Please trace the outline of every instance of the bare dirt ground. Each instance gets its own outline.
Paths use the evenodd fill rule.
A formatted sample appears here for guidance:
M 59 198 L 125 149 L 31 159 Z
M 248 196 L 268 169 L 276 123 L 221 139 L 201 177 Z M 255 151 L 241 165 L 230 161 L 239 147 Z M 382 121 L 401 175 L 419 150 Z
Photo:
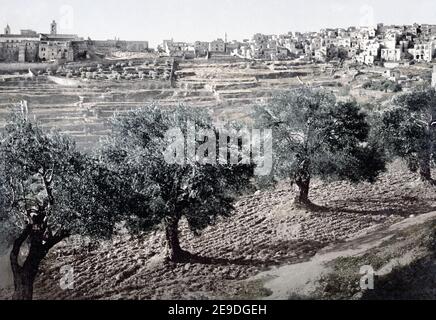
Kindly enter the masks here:
M 315 212 L 297 210 L 292 207 L 293 190 L 285 186 L 272 191 L 244 197 L 238 202 L 233 217 L 222 221 L 210 227 L 199 237 L 193 237 L 187 230 L 186 225 L 182 226 L 181 242 L 184 248 L 202 257 L 200 261 L 184 264 L 163 264 L 164 245 L 162 232 L 158 232 L 138 237 L 121 237 L 99 246 L 72 244 L 63 244 L 54 249 L 44 263 L 36 284 L 35 299 L 155 299 L 260 298 L 269 296 L 271 292 L 263 287 L 263 281 L 253 280 L 255 275 L 276 267 L 309 261 L 317 252 L 330 245 L 343 243 L 362 234 L 373 232 L 408 218 L 436 210 L 436 189 L 418 181 L 417 175 L 409 173 L 403 164 L 396 162 L 377 183 L 353 185 L 342 182 L 328 183 L 314 182 L 311 194 L 312 201 L 321 207 Z M 74 290 L 61 290 L 59 285 L 61 276 L 60 269 L 65 265 L 73 266 L 75 275 Z M 4 290 L 2 295 L 5 299 L 10 292 Z

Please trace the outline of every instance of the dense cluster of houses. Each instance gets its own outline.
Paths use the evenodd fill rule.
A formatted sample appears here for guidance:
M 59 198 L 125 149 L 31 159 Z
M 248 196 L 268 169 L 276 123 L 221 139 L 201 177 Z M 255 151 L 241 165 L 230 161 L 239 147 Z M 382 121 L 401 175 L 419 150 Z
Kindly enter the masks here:
M 397 63 L 410 61 L 423 62 L 431 62 L 435 56 L 436 42 L 436 25 L 419 24 L 399 26 L 379 24 L 374 27 L 358 27 L 322 29 L 318 32 L 291 32 L 279 35 L 268 35 L 257 33 L 251 39 L 227 41 L 227 34 L 224 39 L 218 39 L 210 42 L 198 41 L 191 43 L 166 40 L 157 48 L 160 53 L 172 57 L 192 58 L 222 55 L 235 56 L 246 59 L 259 60 L 282 60 L 297 59 L 323 62 L 333 60 L 343 60 L 348 59 L 360 64 L 371 65 L 379 63 Z M 58 34 L 56 22 L 50 24 L 50 33 L 40 33 L 30 30 L 21 30 L 20 34 L 12 34 L 9 25 L 5 28 L 4 33 L 0 35 L 0 62 L 40 62 L 57 60 L 72 61 L 89 58 L 91 53 L 104 55 L 117 50 L 122 51 L 141 52 L 149 50 L 148 41 L 122 41 L 118 39 L 101 41 L 85 40 L 76 35 Z
M 349 59 L 361 64 L 372 65 L 378 62 L 398 62 L 412 60 L 419 62 L 431 62 L 435 55 L 436 41 L 436 25 L 403 25 L 401 26 L 379 24 L 375 27 L 351 27 L 347 29 L 340 28 L 319 30 L 319 32 L 291 32 L 280 35 L 273 35 L 255 34 L 251 40 L 247 39 L 242 41 L 229 41 L 220 39 L 210 42 L 197 41 L 193 43 L 177 42 L 165 40 L 158 50 L 168 55 L 188 58 L 193 57 L 205 56 L 209 54 L 225 54 L 237 56 L 246 59 L 272 60 L 305 59 L 323 62 L 333 59 Z

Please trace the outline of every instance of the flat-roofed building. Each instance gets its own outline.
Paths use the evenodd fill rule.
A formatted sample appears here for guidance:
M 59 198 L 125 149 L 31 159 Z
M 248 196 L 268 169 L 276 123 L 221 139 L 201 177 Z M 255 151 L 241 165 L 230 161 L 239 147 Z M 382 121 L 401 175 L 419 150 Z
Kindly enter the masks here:
M 209 51 L 212 52 L 220 52 L 222 53 L 226 51 L 226 42 L 222 39 L 218 39 L 209 43 Z
M 42 61 L 64 60 L 69 62 L 74 61 L 74 57 L 73 42 L 78 41 L 83 41 L 83 39 L 73 34 L 62 34 L 53 33 L 49 34 L 41 34 L 40 37 L 39 52 L 38 56 L 41 62 Z
M 33 62 L 37 61 L 37 56 L 40 38 L 39 35 L 31 30 L 22 30 L 20 34 L 12 34 L 11 29 L 8 24 L 5 29 L 5 33 L 0 35 L 0 61 L 7 62 Z

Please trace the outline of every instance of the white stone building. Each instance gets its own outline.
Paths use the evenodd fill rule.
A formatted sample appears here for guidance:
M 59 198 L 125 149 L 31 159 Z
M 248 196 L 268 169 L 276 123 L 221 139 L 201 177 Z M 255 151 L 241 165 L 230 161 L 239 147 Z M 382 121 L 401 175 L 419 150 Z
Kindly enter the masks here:
M 211 52 L 215 52 L 224 53 L 226 50 L 226 42 L 222 39 L 218 39 L 209 43 L 209 51 Z
M 414 60 L 418 62 L 431 62 L 433 58 L 434 54 L 434 45 L 431 41 L 427 43 L 415 44 L 413 49 L 410 49 L 409 52 L 413 57 Z

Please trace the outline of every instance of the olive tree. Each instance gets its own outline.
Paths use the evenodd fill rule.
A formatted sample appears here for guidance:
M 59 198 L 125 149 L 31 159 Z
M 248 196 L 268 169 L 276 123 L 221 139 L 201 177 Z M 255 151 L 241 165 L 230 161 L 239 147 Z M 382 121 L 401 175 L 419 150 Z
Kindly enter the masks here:
M 166 259 L 173 262 L 184 262 L 193 258 L 190 253 L 182 249 L 179 238 L 179 223 L 182 217 L 186 218 L 192 232 L 197 235 L 205 228 L 214 223 L 219 216 L 227 217 L 231 214 L 236 196 L 250 185 L 250 179 L 253 174 L 253 165 L 238 162 L 233 164 L 216 161 L 219 157 L 216 143 L 219 133 L 204 110 L 181 106 L 165 109 L 157 105 L 150 105 L 140 109 L 119 115 L 113 119 L 113 134 L 102 149 L 102 157 L 109 167 L 128 180 L 134 194 L 140 195 L 145 199 L 142 206 L 137 205 L 126 218 L 127 224 L 132 232 L 142 232 L 159 225 L 164 227 L 166 238 Z M 127 194 L 125 201 L 138 203 L 138 201 L 132 201 Z M 195 153 L 194 157 L 187 156 L 190 151 Z
M 119 193 L 112 187 L 120 184 L 110 182 L 115 179 L 99 162 L 80 153 L 70 138 L 57 132 L 46 132 L 37 124 L 28 120 L 25 114 L 13 115 L 0 138 L 0 224 L 2 241 L 11 244 L 10 260 L 14 279 L 15 289 L 13 299 L 26 300 L 33 298 L 33 284 L 38 273 L 41 262 L 55 245 L 72 235 L 87 235 L 95 237 L 109 237 L 114 229 L 117 209 L 121 209 L 115 197 Z M 23 262 L 21 257 L 27 251 Z
M 368 142 L 370 128 L 365 115 L 355 102 L 337 102 L 334 95 L 318 89 L 300 88 L 279 95 L 267 104 L 257 107 L 255 112 L 256 126 L 272 128 L 273 134 L 273 170 L 272 180 L 288 179 L 293 184 L 297 184 L 299 191 L 295 200 L 297 206 L 307 206 L 311 204 L 309 199 L 310 183 L 315 176 L 324 179 L 346 180 L 357 182 L 365 180 L 374 181 L 380 172 L 385 168 L 383 154 L 378 147 Z
M 436 91 L 432 88 L 420 88 L 408 93 L 404 94 L 394 99 L 392 105 L 382 113 L 379 125 L 379 135 L 390 154 L 404 158 L 407 162 L 409 167 L 412 171 L 419 171 L 421 180 L 426 181 L 433 182 L 431 174 L 431 165 L 434 160 L 435 154 L 436 130 Z

